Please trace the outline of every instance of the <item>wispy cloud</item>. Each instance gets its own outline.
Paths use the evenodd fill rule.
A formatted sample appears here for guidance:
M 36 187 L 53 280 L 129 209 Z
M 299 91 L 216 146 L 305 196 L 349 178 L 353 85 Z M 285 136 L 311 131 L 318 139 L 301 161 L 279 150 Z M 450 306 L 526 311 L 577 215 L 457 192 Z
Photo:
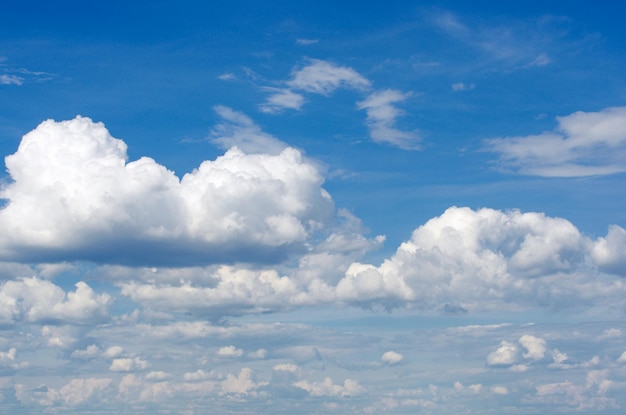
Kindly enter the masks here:
M 0 76 L 0 84 L 5 85 L 22 85 L 24 82 L 24 78 L 13 75 L 9 75 L 3 74 L 1 75 Z
M 301 94 L 293 91 L 317 94 L 328 96 L 338 89 L 342 88 L 360 91 L 370 89 L 370 82 L 353 69 L 345 66 L 339 66 L 327 61 L 311 59 L 306 65 L 298 69 L 294 69 L 289 80 L 285 82 L 286 88 L 264 88 L 274 92 L 260 107 L 261 111 L 271 113 L 278 113 L 285 109 L 300 110 L 305 100 Z
M 325 61 L 313 59 L 304 67 L 293 72 L 292 77 L 287 83 L 290 88 L 307 92 L 328 95 L 340 87 L 358 90 L 367 90 L 370 86 L 370 82 L 353 69 L 348 67 L 335 65 L 335 64 Z
M 613 174 L 626 171 L 626 107 L 614 107 L 595 112 L 578 112 L 562 117 L 557 117 L 558 126 L 555 130 L 544 132 L 538 135 L 486 139 L 484 150 L 498 154 L 500 168 L 522 174 L 549 177 L 574 177 Z
M 392 104 L 404 101 L 412 94 L 389 89 L 374 92 L 364 100 L 357 103 L 358 108 L 366 111 L 367 115 L 366 123 L 370 131 L 370 137 L 376 142 L 390 144 L 406 150 L 416 150 L 420 149 L 420 136 L 415 132 L 409 132 L 400 130 L 395 127 L 396 119 L 405 113 Z

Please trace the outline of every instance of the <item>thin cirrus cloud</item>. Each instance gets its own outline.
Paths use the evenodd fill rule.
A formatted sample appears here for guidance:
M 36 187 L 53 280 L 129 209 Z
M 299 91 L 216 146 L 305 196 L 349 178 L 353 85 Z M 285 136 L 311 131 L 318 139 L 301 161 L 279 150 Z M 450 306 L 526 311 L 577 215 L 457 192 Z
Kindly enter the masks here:
M 53 262 L 77 260 L 138 265 L 159 262 L 166 265 L 220 262 L 254 262 L 277 261 L 302 248 L 311 236 L 332 218 L 334 208 L 332 199 L 322 187 L 323 179 L 317 168 L 305 160 L 300 152 L 291 147 L 279 151 L 280 143 L 267 135 L 261 138 L 276 145 L 276 154 L 248 154 L 235 146 L 215 160 L 203 162 L 197 169 L 179 179 L 169 170 L 147 157 L 127 163 L 126 144 L 110 135 L 104 125 L 79 116 L 72 120 L 60 122 L 48 120 L 24 136 L 16 153 L 6 157 L 7 169 L 13 181 L 2 189 L 1 197 L 8 203 L 0 212 L 0 226 L 4 231 L 0 239 L 0 258 L 9 261 Z M 222 109 L 227 118 L 239 120 L 228 139 L 221 133 L 221 142 L 237 141 L 241 129 L 252 131 L 255 127 L 241 115 Z
M 596 112 L 578 112 L 557 118 L 558 126 L 555 130 L 544 132 L 538 135 L 485 139 L 484 150 L 497 154 L 500 168 L 521 174 L 548 177 L 577 177 L 612 174 L 626 171 L 626 107 L 612 107 Z

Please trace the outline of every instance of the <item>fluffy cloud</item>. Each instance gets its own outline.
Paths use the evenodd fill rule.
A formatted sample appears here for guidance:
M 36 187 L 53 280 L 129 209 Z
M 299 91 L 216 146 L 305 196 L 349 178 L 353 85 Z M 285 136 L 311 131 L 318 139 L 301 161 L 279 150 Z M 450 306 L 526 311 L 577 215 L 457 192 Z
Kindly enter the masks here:
M 217 355 L 221 357 L 228 358 L 232 358 L 239 357 L 243 355 L 243 350 L 237 348 L 231 345 L 232 346 L 228 346 L 222 347 L 217 351 Z
M 392 257 L 379 266 L 357 263 L 353 263 L 335 289 L 339 300 L 366 305 L 378 303 L 390 307 L 408 304 L 416 307 L 445 310 L 445 304 L 462 309 L 476 309 L 501 308 L 517 309 L 535 305 L 553 307 L 574 306 L 602 298 L 606 301 L 618 301 L 626 288 L 622 281 L 612 278 L 596 279 L 598 271 L 590 268 L 588 259 L 595 243 L 583 235 L 569 222 L 563 219 L 548 217 L 539 213 L 505 212 L 489 209 L 474 210 L 454 207 L 414 231 L 411 239 L 403 243 Z
M 358 395 L 364 392 L 364 388 L 356 381 L 351 379 L 346 379 L 343 384 L 334 384 L 330 377 L 326 377 L 323 382 L 317 383 L 304 380 L 297 382 L 293 385 L 308 392 L 312 396 L 324 396 L 345 397 Z
M 626 229 L 616 225 L 610 225 L 607 236 L 598 239 L 592 251 L 592 257 L 601 270 L 608 272 L 626 276 Z
M 76 290 L 65 293 L 61 288 L 50 282 L 35 277 L 6 282 L 0 285 L 0 322 L 6 324 L 21 320 L 38 323 L 55 322 L 75 323 L 80 324 L 99 320 L 108 316 L 108 307 L 112 300 L 108 294 L 97 294 L 84 282 L 77 282 Z
M 521 174 L 554 177 L 568 177 L 612 174 L 626 171 L 626 107 L 615 107 L 596 112 L 578 112 L 562 117 L 557 117 L 558 129 L 537 135 L 520 137 L 493 138 L 485 141 L 487 151 L 499 154 L 502 168 L 512 170 Z
M 503 340 L 498 348 L 487 356 L 487 364 L 490 366 L 511 366 L 517 361 L 518 349 L 517 345 L 511 342 Z
M 394 365 L 399 363 L 403 361 L 404 359 L 403 355 L 399 353 L 392 351 L 388 351 L 383 354 L 381 358 L 381 361 L 389 365 Z
M 404 101 L 411 94 L 406 94 L 396 90 L 391 90 L 387 89 L 374 92 L 364 100 L 357 103 L 359 109 L 366 111 L 367 115 L 366 123 L 370 131 L 370 137 L 376 142 L 390 144 L 406 150 L 416 150 L 420 148 L 419 144 L 420 138 L 418 134 L 414 132 L 401 131 L 395 127 L 395 122 L 397 117 L 401 116 L 404 113 L 392 104 Z
M 520 337 L 519 342 L 527 351 L 523 356 L 530 359 L 535 360 L 540 360 L 544 357 L 546 350 L 546 340 L 530 335 L 524 335 Z
M 333 206 L 330 196 L 321 187 L 323 180 L 317 169 L 292 148 L 286 148 L 276 154 L 248 154 L 235 147 L 213 161 L 206 161 L 180 180 L 169 170 L 147 157 L 126 163 L 126 144 L 112 137 L 103 125 L 82 117 L 63 122 L 46 121 L 24 137 L 16 153 L 6 157 L 6 165 L 13 181 L 3 189 L 0 196 L 8 200 L 8 204 L 0 213 L 0 258 L 6 260 L 51 262 L 65 260 L 89 260 L 99 262 L 135 264 L 149 263 L 174 264 L 242 261 L 247 262 L 277 261 L 295 250 L 300 250 L 311 235 L 331 219 Z M 230 113 L 242 123 L 247 121 L 236 114 Z

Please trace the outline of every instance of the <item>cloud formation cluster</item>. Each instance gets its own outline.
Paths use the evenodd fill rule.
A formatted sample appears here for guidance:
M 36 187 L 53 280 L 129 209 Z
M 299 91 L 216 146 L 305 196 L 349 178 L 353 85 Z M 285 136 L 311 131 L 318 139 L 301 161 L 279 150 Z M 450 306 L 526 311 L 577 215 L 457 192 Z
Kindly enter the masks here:
M 104 125 L 79 116 L 72 120 L 60 122 L 48 120 L 24 136 L 16 153 L 6 157 L 6 166 L 13 182 L 2 188 L 1 197 L 7 200 L 7 206 L 0 211 L 0 258 L 7 260 L 47 262 L 67 260 L 88 260 L 97 262 L 135 264 L 178 264 L 222 262 L 273 262 L 285 258 L 290 252 L 300 250 L 316 231 L 326 226 L 332 218 L 334 206 L 330 196 L 322 187 L 323 179 L 316 167 L 305 160 L 300 152 L 292 148 L 277 149 L 276 154 L 247 154 L 235 146 L 213 161 L 206 161 L 179 180 L 171 171 L 147 157 L 127 163 L 126 144 L 110 135 Z

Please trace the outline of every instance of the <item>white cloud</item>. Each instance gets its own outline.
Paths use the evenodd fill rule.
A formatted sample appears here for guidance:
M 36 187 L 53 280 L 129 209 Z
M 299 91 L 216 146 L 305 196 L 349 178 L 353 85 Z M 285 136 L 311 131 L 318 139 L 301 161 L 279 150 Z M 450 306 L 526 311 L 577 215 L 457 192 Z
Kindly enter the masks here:
M 492 392 L 497 395 L 508 395 L 509 392 L 507 388 L 503 386 L 495 386 L 491 388 L 491 390 Z
M 109 368 L 110 371 L 117 372 L 132 372 L 144 370 L 150 366 L 148 362 L 138 357 L 132 358 L 118 358 L 113 360 Z
M 309 45 L 316 44 L 320 41 L 317 39 L 312 39 L 300 38 L 296 40 L 296 43 L 299 45 Z
M 3 85 L 22 85 L 24 81 L 25 80 L 21 77 L 13 75 L 0 74 L 0 84 Z
M 112 300 L 111 296 L 105 293 L 97 294 L 84 282 L 77 282 L 75 291 L 65 292 L 59 287 L 49 281 L 40 279 L 36 277 L 31 277 L 6 282 L 0 285 L 0 321 L 5 324 L 24 319 L 30 322 L 40 323 L 60 321 L 67 323 L 84 323 L 98 321 L 108 316 L 108 308 Z
M 124 354 L 124 350 L 123 347 L 119 346 L 112 346 L 108 348 L 103 352 L 103 356 L 107 358 L 116 358 Z
M 85 349 L 83 350 L 76 350 L 72 352 L 71 357 L 75 358 L 79 358 L 86 359 L 98 357 L 100 356 L 102 352 L 98 346 L 94 344 L 90 345 Z
M 275 371 L 284 371 L 294 373 L 298 371 L 298 366 L 293 364 L 279 364 L 274 366 L 272 370 Z
M 623 352 L 617 360 L 617 362 L 622 363 L 626 363 L 626 351 L 624 352 Z
M 276 155 L 245 153 L 235 147 L 213 161 L 206 161 L 179 180 L 173 173 L 149 158 L 126 163 L 126 144 L 110 136 L 104 125 L 82 117 L 62 122 L 46 121 L 24 137 L 16 153 L 5 158 L 13 182 L 3 188 L 1 196 L 10 202 L 0 213 L 0 258 L 5 260 L 36 261 L 84 260 L 137 264 L 158 262 L 169 265 L 185 263 L 246 261 L 251 262 L 277 261 L 295 250 L 300 250 L 312 234 L 330 221 L 333 209 L 332 199 L 321 187 L 323 179 L 316 167 L 304 160 L 300 152 L 292 148 L 286 148 Z
M 338 66 L 330 62 L 313 59 L 303 68 L 292 71 L 292 79 L 286 83 L 292 90 L 300 90 L 311 93 L 326 95 L 330 94 L 339 88 L 346 88 L 358 90 L 367 90 L 370 86 L 370 82 L 353 69 L 348 67 Z
M 146 380 L 155 381 L 161 381 L 169 379 L 173 377 L 170 373 L 162 371 L 153 371 L 146 374 L 145 377 Z
M 592 257 L 601 270 L 608 272 L 626 276 L 626 230 L 618 225 L 611 225 L 609 229 L 606 237 L 598 238 L 591 253 Z
M 241 395 L 254 394 L 254 391 L 260 387 L 265 386 L 268 382 L 255 382 L 252 376 L 254 372 L 249 368 L 242 368 L 237 376 L 229 374 L 226 379 L 220 382 L 220 387 L 223 394 L 237 394 Z
M 596 279 L 597 271 L 589 268 L 588 258 L 593 242 L 584 236 L 569 222 L 560 218 L 552 218 L 540 213 L 505 212 L 489 209 L 474 210 L 453 207 L 415 230 L 410 240 L 401 244 L 394 255 L 379 266 L 353 263 L 335 289 L 339 301 L 366 305 L 379 303 L 387 307 L 407 305 L 421 308 L 445 310 L 445 304 L 456 304 L 465 309 L 519 309 L 538 306 L 558 308 L 586 304 L 618 303 L 626 288 L 621 280 L 613 278 Z
M 300 94 L 296 93 L 289 89 L 266 88 L 266 89 L 274 92 L 266 101 L 265 103 L 260 105 L 260 111 L 273 114 L 280 112 L 285 109 L 289 109 L 300 110 L 305 101 L 304 97 Z
M 489 139 L 485 141 L 485 150 L 499 154 L 501 167 L 521 174 L 551 177 L 571 177 L 613 174 L 626 171 L 626 107 L 614 107 L 595 112 L 578 112 L 562 117 L 557 117 L 558 128 L 538 135 Z
M 392 351 L 387 351 L 382 355 L 381 360 L 382 362 L 387 364 L 390 365 L 394 365 L 399 363 L 403 361 L 404 359 L 403 355 L 399 353 Z
M 522 335 L 518 341 L 525 348 L 527 352 L 522 355 L 526 358 L 534 360 L 540 360 L 544 357 L 546 350 L 546 340 L 530 335 Z
M 292 70 L 291 79 L 285 82 L 287 88 L 264 87 L 265 90 L 273 92 L 265 102 L 259 106 L 261 111 L 274 114 L 279 113 L 286 109 L 300 110 L 305 101 L 304 95 L 293 91 L 298 91 L 328 96 L 338 89 L 342 88 L 362 91 L 370 89 L 370 82 L 353 69 L 345 66 L 339 66 L 327 61 L 310 59 L 304 67 Z
M 518 349 L 516 344 L 503 340 L 498 348 L 487 356 L 487 364 L 490 366 L 510 366 L 514 364 L 517 360 L 518 356 Z
M 458 82 L 451 85 L 452 91 L 454 92 L 467 91 L 472 90 L 476 87 L 475 86 L 474 84 L 467 84 L 462 82 Z
M 243 354 L 243 350 L 235 347 L 235 346 L 230 345 L 230 346 L 221 347 L 217 352 L 218 357 L 230 358 L 241 357 Z
M 295 382 L 293 385 L 308 392 L 312 396 L 326 396 L 345 397 L 358 395 L 364 392 L 365 390 L 357 381 L 350 379 L 346 379 L 343 384 L 334 384 L 330 377 L 326 377 L 321 383 L 310 382 L 305 380 Z
M 403 111 L 396 108 L 393 104 L 403 101 L 412 94 L 405 93 L 395 90 L 388 89 L 373 92 L 365 99 L 357 103 L 358 108 L 366 111 L 367 115 L 366 123 L 370 131 L 370 137 L 376 142 L 390 144 L 397 147 L 408 150 L 416 150 L 420 148 L 419 144 L 420 138 L 416 132 L 401 131 L 395 127 L 396 118 L 403 115 Z
M 269 134 L 266 133 L 247 116 L 241 112 L 235 111 L 230 108 L 223 106 L 215 106 L 215 110 L 222 120 L 211 130 L 211 142 L 226 150 L 236 147 L 247 154 L 265 154 L 278 155 L 288 147 L 287 144 Z

